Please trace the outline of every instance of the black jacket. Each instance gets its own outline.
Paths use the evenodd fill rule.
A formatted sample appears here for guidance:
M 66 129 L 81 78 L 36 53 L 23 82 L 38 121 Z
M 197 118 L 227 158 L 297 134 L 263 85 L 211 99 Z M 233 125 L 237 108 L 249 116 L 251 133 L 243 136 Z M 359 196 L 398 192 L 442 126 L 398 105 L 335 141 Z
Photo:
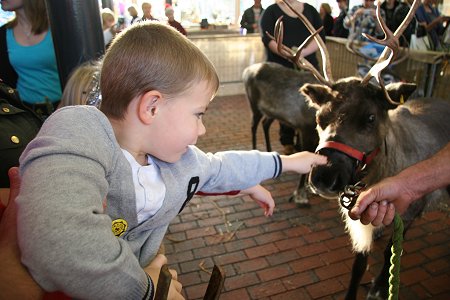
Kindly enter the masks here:
M 335 20 L 333 28 L 333 36 L 344 38 L 347 38 L 349 34 L 349 30 L 344 27 L 343 24 L 344 20 L 347 15 L 347 11 L 341 10 L 340 14 L 339 15 Z
M 9 179 L 7 173 L 10 168 L 19 164 L 19 158 L 26 146 L 35 136 L 39 130 L 42 124 L 42 120 L 32 111 L 21 102 L 16 91 L 0 81 L 0 155 L 1 159 L 0 168 L 0 188 L 9 187 Z
M 13 68 L 10 63 L 8 54 L 7 50 L 6 35 L 6 24 L 0 27 L 0 78 L 5 83 L 11 87 L 16 88 L 17 84 L 18 75 Z
M 253 6 L 245 10 L 242 16 L 240 24 L 241 26 L 241 28 L 243 28 L 247 29 L 247 33 L 253 33 L 255 32 L 253 26 L 254 23 L 255 25 L 255 17 L 253 9 Z M 260 18 L 265 10 L 261 7 Z

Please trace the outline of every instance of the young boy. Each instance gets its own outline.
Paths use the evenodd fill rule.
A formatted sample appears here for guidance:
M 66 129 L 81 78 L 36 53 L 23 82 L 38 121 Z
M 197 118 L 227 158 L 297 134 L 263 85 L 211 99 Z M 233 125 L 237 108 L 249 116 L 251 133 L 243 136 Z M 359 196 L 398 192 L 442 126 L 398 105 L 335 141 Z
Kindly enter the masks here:
M 46 121 L 36 139 L 31 142 L 21 158 L 22 185 L 18 199 L 18 233 L 23 262 L 39 285 L 48 291 L 60 290 L 74 298 L 93 299 L 152 299 L 159 270 L 152 264 L 170 221 L 181 211 L 197 191 L 209 193 L 242 190 L 258 185 L 261 181 L 279 176 L 284 171 L 309 172 L 312 165 L 326 163 L 325 157 L 306 152 L 289 156 L 253 151 L 230 151 L 213 154 L 203 152 L 194 146 L 199 136 L 206 133 L 201 119 L 218 88 L 218 77 L 211 63 L 197 47 L 171 27 L 155 23 L 143 23 L 131 27 L 117 36 L 104 58 L 101 74 L 102 110 L 87 106 L 66 107 L 59 110 Z M 180 298 L 181 286 L 175 282 L 170 289 L 174 299 Z

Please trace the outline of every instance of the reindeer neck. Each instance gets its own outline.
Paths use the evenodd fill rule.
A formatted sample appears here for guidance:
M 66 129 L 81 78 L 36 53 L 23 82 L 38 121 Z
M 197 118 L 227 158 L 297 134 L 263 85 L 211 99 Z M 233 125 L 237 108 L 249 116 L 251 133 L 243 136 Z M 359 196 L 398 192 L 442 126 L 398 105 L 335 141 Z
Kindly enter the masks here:
M 369 167 L 368 172 L 363 181 L 369 185 L 375 184 L 384 178 L 395 175 L 408 165 L 408 159 L 405 155 L 407 146 L 400 142 L 406 133 L 400 128 L 395 129 L 390 120 L 388 119 L 386 123 L 386 134 L 380 146 L 380 151 L 373 161 L 372 165 Z

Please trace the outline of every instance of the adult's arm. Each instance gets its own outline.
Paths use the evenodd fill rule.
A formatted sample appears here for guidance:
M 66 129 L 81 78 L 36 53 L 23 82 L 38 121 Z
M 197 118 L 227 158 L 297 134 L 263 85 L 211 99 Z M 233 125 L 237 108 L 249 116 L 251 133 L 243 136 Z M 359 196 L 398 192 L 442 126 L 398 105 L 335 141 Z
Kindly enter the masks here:
M 41 299 L 44 292 L 33 279 L 26 268 L 22 264 L 20 258 L 20 252 L 17 240 L 17 209 L 15 199 L 19 192 L 20 184 L 19 169 L 15 167 L 10 169 L 8 173 L 10 180 L 10 186 L 9 201 L 0 217 L 0 288 L 2 299 Z
M 407 209 L 412 202 L 437 189 L 442 188 L 450 184 L 450 141 L 444 148 L 431 157 L 425 160 L 407 168 L 395 176 L 387 178 L 381 181 L 362 193 L 358 198 L 356 204 L 348 215 L 353 219 L 360 219 L 363 224 L 367 224 L 371 223 L 376 226 L 382 223 L 386 225 L 391 223 L 394 216 L 395 211 L 401 214 Z

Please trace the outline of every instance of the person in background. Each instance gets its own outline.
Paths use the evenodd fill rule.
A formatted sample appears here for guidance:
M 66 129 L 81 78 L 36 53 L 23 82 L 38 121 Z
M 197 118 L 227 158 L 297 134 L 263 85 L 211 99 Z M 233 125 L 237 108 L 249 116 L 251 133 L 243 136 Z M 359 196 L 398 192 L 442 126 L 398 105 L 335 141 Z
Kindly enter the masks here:
M 254 5 L 251 7 L 245 10 L 242 16 L 240 23 L 242 29 L 246 29 L 247 34 L 248 33 L 252 33 L 259 32 L 259 20 L 261 16 L 264 11 L 263 7 L 261 5 L 261 0 L 254 0 Z
M 332 36 L 332 32 L 334 24 L 334 20 L 332 16 L 331 15 L 331 10 L 332 12 L 330 5 L 327 3 L 322 3 L 320 7 L 319 13 L 321 17 L 324 28 L 325 34 L 327 36 Z
M 284 30 L 283 44 L 290 48 L 294 48 L 298 47 L 310 36 L 310 32 L 303 23 L 289 8 L 284 2 L 277 0 L 275 3 L 267 7 L 262 16 L 260 21 L 262 36 L 262 41 L 265 47 L 267 57 L 267 61 L 280 64 L 288 68 L 295 69 L 296 67 L 291 61 L 286 59 L 278 53 L 277 43 L 269 37 L 266 33 L 267 32 L 273 36 L 275 24 L 279 17 L 283 16 Z M 297 11 L 303 13 L 313 26 L 318 29 L 323 25 L 319 14 L 315 8 L 309 4 L 293 0 L 285 0 Z M 295 152 L 294 142 L 295 130 L 283 124 L 280 124 L 280 142 L 284 148 L 284 154 L 291 154 Z M 308 46 L 303 49 L 302 54 L 312 65 L 318 68 L 318 61 L 316 55 L 318 47 L 314 39 Z M 323 31 L 320 34 L 323 40 L 325 40 L 325 35 Z
M 138 21 L 139 19 L 137 7 L 135 4 L 133 4 L 128 7 L 128 12 L 131 18 L 129 22 L 130 26 L 131 25 Z
M 348 9 L 348 5 L 347 0 L 335 0 L 337 1 L 340 12 L 339 16 L 335 19 L 333 29 L 333 36 L 337 37 L 346 38 L 347 38 L 349 34 L 349 29 L 345 28 L 343 23 L 345 18 L 346 18 Z
M 89 61 L 77 67 L 70 76 L 64 89 L 60 104 L 58 108 L 66 106 L 81 105 L 92 105 L 98 107 L 100 106 L 101 99 L 99 85 L 99 79 L 101 67 L 100 62 L 93 61 Z
M 349 29 L 351 36 L 360 41 L 368 41 L 361 33 L 365 33 L 374 37 L 383 38 L 384 34 L 377 20 L 376 13 L 376 7 L 374 4 L 374 0 L 363 0 L 363 5 L 355 5 L 350 11 L 347 16 L 344 20 L 344 27 Z M 385 14 L 383 10 L 381 10 L 381 17 L 385 20 Z
M 366 224 L 372 223 L 375 227 L 382 224 L 387 225 L 391 223 L 396 212 L 403 214 L 407 209 L 411 203 L 440 188 L 444 188 L 450 186 L 450 141 L 444 148 L 431 157 L 407 168 L 400 172 L 398 175 L 386 178 L 379 182 L 360 194 L 354 206 L 349 212 L 349 216 L 355 220 L 360 219 L 361 223 Z
M 422 4 L 418 8 L 416 12 L 416 19 L 419 24 L 420 25 L 425 28 L 431 39 L 433 44 L 433 50 L 440 51 L 441 49 L 441 42 L 440 40 L 445 31 L 444 22 L 450 22 L 450 17 L 441 15 L 435 4 L 436 4 L 436 0 L 423 0 Z
M 142 8 L 143 15 L 141 19 L 138 21 L 149 21 L 147 20 L 154 21 L 158 21 L 158 19 L 154 18 L 151 13 L 152 7 L 152 5 L 148 2 L 143 2 L 141 6 Z
M 6 193 L 10 184 L 8 178 L 8 171 L 11 167 L 19 165 L 19 158 L 26 146 L 36 135 L 42 124 L 42 119 L 28 107 L 22 103 L 16 90 L 5 84 L 4 82 L 0 81 L 0 194 L 3 194 L 3 199 L 9 199 Z
M 174 9 L 170 6 L 165 9 L 165 14 L 168 19 L 168 24 L 176 29 L 182 34 L 186 36 L 187 36 L 187 33 L 183 26 L 178 22 L 175 20 L 174 15 Z
M 399 3 L 394 12 L 393 19 L 394 17 L 394 28 L 398 28 L 405 18 L 410 10 L 413 0 L 403 0 L 403 1 Z M 400 45 L 404 47 L 408 47 L 411 39 L 411 35 L 415 32 L 416 24 L 416 18 L 413 18 L 403 33 L 404 38 L 400 39 Z
M 116 25 L 116 18 L 112 10 L 108 8 L 103 8 L 101 12 L 102 21 L 102 25 L 104 41 L 105 48 L 108 48 L 116 34 L 122 30 L 124 29 L 124 24 L 122 24 Z
M 399 1 L 395 0 L 386 0 L 381 4 L 380 8 L 384 11 L 385 17 L 384 21 L 389 29 L 394 33 L 397 28 L 394 17 L 394 13 L 399 4 Z
M 45 0 L 6 0 L 1 2 L 2 10 L 15 12 L 15 18 L 0 28 L 0 79 L 13 88 L 18 90 L 21 100 L 43 118 L 51 114 L 57 106 L 60 100 L 62 92 L 54 48 L 47 15 Z

